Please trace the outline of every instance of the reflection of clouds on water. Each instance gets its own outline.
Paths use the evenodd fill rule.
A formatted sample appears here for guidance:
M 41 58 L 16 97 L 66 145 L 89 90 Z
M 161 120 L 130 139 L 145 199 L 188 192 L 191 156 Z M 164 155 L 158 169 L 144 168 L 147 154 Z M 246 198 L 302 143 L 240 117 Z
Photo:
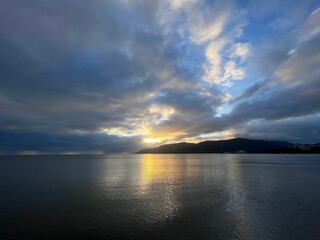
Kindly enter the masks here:
M 250 208 L 246 208 L 247 191 L 244 189 L 242 177 L 239 167 L 241 167 L 237 163 L 238 159 L 238 155 L 230 154 L 225 155 L 226 165 L 226 182 L 225 186 L 226 192 L 228 196 L 228 200 L 226 204 L 226 212 L 230 215 L 230 219 L 232 219 L 234 223 L 235 229 L 239 235 L 246 239 L 252 239 L 253 236 L 249 236 L 248 233 L 252 233 L 254 229 L 249 229 L 253 226 L 252 223 L 252 213 L 250 212 Z
M 189 154 L 191 155 L 119 155 L 97 156 L 40 156 L 35 157 L 13 156 L 12 161 L 2 161 L 2 176 L 9 179 L 8 186 L 17 186 L 16 195 L 3 195 L 12 205 L 4 209 L 3 222 L 7 222 L 12 230 L 12 238 L 8 237 L 3 239 L 21 239 L 15 234 L 18 228 L 26 239 L 42 239 L 49 235 L 54 239 L 64 238 L 68 232 L 75 239 L 86 237 L 96 239 L 100 238 L 107 239 L 235 239 L 244 240 L 267 239 L 316 239 L 319 235 L 319 214 L 320 190 L 318 186 L 320 165 L 319 156 L 265 155 Z M 17 220 L 14 214 L 11 220 L 5 215 L 11 212 L 15 214 L 20 208 L 22 212 Z M 46 235 L 37 238 L 37 233 Z
M 278 239 L 279 237 L 276 230 L 277 226 L 274 224 L 277 222 L 274 216 L 270 215 L 269 203 L 266 199 L 273 194 L 274 189 L 277 183 L 274 181 L 273 176 L 268 170 L 265 165 L 261 166 L 262 168 L 257 169 L 256 166 L 257 161 L 265 164 L 266 159 L 262 159 L 264 155 L 237 155 L 234 154 L 225 156 L 227 170 L 226 175 L 227 179 L 226 184 L 226 191 L 228 195 L 227 211 L 235 223 L 236 231 L 245 239 L 259 239 L 263 238 Z M 253 165 L 256 168 L 255 171 L 250 171 Z M 262 236 L 261 229 L 264 229 Z M 256 172 L 261 169 L 263 171 Z
M 278 229 L 283 223 L 276 219 L 281 215 L 273 215 L 269 212 L 278 213 L 274 210 L 275 204 L 286 204 L 284 203 L 274 202 L 272 195 L 282 199 L 281 192 L 280 172 L 274 171 L 274 163 L 256 155 L 234 155 L 230 154 L 202 155 L 197 154 L 175 155 L 166 154 L 160 155 L 152 154 L 150 155 L 126 155 L 106 156 L 99 166 L 99 177 L 95 178 L 95 199 L 99 199 L 99 203 L 105 211 L 103 217 L 112 216 L 112 222 L 121 226 L 125 224 L 137 227 L 144 226 L 144 230 L 169 228 L 174 223 L 183 229 L 183 224 L 192 224 L 197 223 L 197 234 L 205 233 L 216 238 L 225 237 L 243 239 L 259 239 L 266 237 L 272 239 L 279 238 Z M 202 235 L 203 239 L 209 235 Z

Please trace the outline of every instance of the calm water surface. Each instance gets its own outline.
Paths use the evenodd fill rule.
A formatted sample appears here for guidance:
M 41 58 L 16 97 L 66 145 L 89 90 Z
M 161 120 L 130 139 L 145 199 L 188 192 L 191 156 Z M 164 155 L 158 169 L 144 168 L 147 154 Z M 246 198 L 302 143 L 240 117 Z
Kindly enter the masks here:
M 320 239 L 320 155 L 253 155 L 191 154 L 171 155 L 116 155 L 94 156 L 0 156 L 0 239 L 149 239 L 241 239 L 245 240 L 256 239 Z

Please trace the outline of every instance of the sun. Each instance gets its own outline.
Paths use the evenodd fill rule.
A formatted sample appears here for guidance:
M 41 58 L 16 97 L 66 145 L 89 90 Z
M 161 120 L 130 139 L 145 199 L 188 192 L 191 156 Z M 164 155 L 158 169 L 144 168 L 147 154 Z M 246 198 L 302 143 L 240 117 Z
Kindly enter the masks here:
M 159 138 L 144 138 L 143 141 L 144 143 L 153 144 L 161 143 L 161 139 Z

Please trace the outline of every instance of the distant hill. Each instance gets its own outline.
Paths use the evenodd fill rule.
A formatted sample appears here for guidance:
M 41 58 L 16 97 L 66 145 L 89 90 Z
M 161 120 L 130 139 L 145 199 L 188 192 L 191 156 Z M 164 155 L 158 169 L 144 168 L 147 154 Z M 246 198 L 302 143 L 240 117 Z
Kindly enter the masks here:
M 145 149 L 138 152 L 138 154 L 155 153 L 236 153 L 241 152 L 252 153 L 269 152 L 275 149 L 293 148 L 295 145 L 291 143 L 283 141 L 274 141 L 258 140 L 254 140 L 242 138 L 235 138 L 235 139 L 215 141 L 206 141 L 195 144 L 193 143 L 186 143 L 184 142 L 180 143 L 163 145 L 159 147 L 155 148 Z
M 320 146 L 318 146 L 316 144 L 309 147 L 298 147 L 298 146 L 287 148 L 281 148 L 273 149 L 269 151 L 265 151 L 264 153 L 276 153 L 293 154 L 319 154 L 320 152 Z

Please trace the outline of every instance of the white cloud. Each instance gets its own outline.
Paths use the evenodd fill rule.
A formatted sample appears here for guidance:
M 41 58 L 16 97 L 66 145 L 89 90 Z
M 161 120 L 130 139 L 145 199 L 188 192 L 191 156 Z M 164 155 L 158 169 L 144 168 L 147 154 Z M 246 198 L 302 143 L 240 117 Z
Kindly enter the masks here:
M 147 131 L 138 131 L 138 129 L 130 129 L 123 127 L 113 127 L 109 128 L 102 128 L 97 132 L 100 133 L 104 133 L 110 135 L 122 137 L 129 137 L 143 135 L 145 135 L 149 132 Z
M 209 42 L 214 40 L 218 38 L 223 32 L 225 26 L 228 20 L 230 14 L 230 10 L 226 9 L 219 12 L 212 12 L 208 11 L 201 14 L 200 14 L 196 12 L 191 15 L 190 27 L 190 31 L 192 36 L 191 38 L 195 43 L 200 44 Z
M 316 35 L 320 34 L 320 8 L 317 9 L 311 13 L 299 32 L 300 41 L 304 41 L 309 39 Z
M 224 63 L 223 61 L 224 47 L 229 43 L 225 40 L 220 39 L 220 40 L 212 42 L 207 48 L 206 51 L 207 63 L 205 67 L 205 74 L 204 78 L 207 82 L 229 87 L 233 85 L 232 81 L 244 79 L 245 74 L 245 70 L 236 65 L 238 64 L 231 59 L 230 59 Z M 249 54 L 249 44 L 234 44 L 232 48 L 236 51 L 234 51 L 231 56 L 234 57 L 238 57 L 244 60 Z
M 236 80 L 240 80 L 244 78 L 245 74 L 245 71 L 241 68 L 237 67 L 236 63 L 233 61 L 228 61 L 224 66 L 224 75 L 223 77 L 222 84 L 228 86 L 232 86 L 232 81 Z
M 221 82 L 222 68 L 222 63 L 221 52 L 223 48 L 226 44 L 227 43 L 224 39 L 220 39 L 218 40 L 210 43 L 206 49 L 205 54 L 207 59 L 207 63 L 205 67 L 205 74 L 204 79 L 208 82 L 218 84 Z
M 244 60 L 250 55 L 251 49 L 250 44 L 248 43 L 235 43 L 237 44 L 233 44 L 231 51 L 231 58 L 241 58 L 239 59 Z
M 218 85 L 230 86 L 232 85 L 231 81 L 242 79 L 244 76 L 244 70 L 237 67 L 235 61 L 229 63 L 227 62 L 233 58 L 239 58 L 241 61 L 246 59 L 250 53 L 250 43 L 238 43 L 231 45 L 239 36 L 239 34 L 244 26 L 243 12 L 233 8 L 233 5 L 223 2 L 216 2 L 215 4 L 208 6 L 198 6 L 187 11 L 186 10 L 187 18 L 187 28 L 189 28 L 185 31 L 190 33 L 190 39 L 194 44 L 204 46 L 204 52 L 206 59 L 204 66 L 204 74 L 202 78 L 205 82 Z
M 164 121 L 168 121 L 172 115 L 175 111 L 175 109 L 169 106 L 168 106 L 156 104 L 155 105 L 151 105 L 148 109 L 149 115 L 151 116 L 147 116 L 150 118 L 149 122 L 150 122 L 157 125 L 163 122 Z
M 244 11 L 237 9 L 231 2 L 217 1 L 214 3 L 198 0 L 174 0 L 168 2 L 170 8 L 173 12 L 169 14 L 165 14 L 164 20 L 162 20 L 164 29 L 170 28 L 172 32 L 172 26 L 176 26 L 176 31 L 182 36 L 189 36 L 189 43 L 203 47 L 206 60 L 203 66 L 204 73 L 201 79 L 210 84 L 229 86 L 232 85 L 230 81 L 242 79 L 244 75 L 244 71 L 236 66 L 235 62 L 224 66 L 225 63 L 237 57 L 241 61 L 246 59 L 250 53 L 250 43 L 234 43 L 241 33 L 246 23 L 244 16 Z
M 179 10 L 183 8 L 186 8 L 191 7 L 199 2 L 199 0 L 170 0 L 169 3 L 172 10 Z
M 218 1 L 213 4 L 205 1 L 199 0 L 168 0 L 167 4 L 164 4 L 164 8 L 162 8 L 162 19 L 159 21 L 163 23 L 162 25 L 166 27 L 170 27 L 174 26 L 179 29 L 174 29 L 180 33 L 187 32 L 190 36 L 190 40 L 196 44 L 203 44 L 208 43 L 212 41 L 221 36 L 225 29 L 225 27 L 228 22 L 232 10 L 231 5 L 226 3 L 222 1 Z M 171 11 L 166 11 L 168 10 L 167 5 Z

